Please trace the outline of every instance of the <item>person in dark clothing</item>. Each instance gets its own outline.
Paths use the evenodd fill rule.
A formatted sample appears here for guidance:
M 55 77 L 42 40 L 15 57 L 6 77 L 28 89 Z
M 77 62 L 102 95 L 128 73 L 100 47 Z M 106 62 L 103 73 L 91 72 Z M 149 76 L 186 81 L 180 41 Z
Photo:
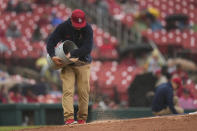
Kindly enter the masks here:
M 7 37 L 17 38 L 21 37 L 21 33 L 19 29 L 18 30 L 17 26 L 15 22 L 11 22 L 7 29 L 6 34 Z
M 28 12 L 32 12 L 32 10 L 31 3 L 30 3 L 26 1 L 19 0 L 19 1 L 16 6 L 15 11 L 18 13 Z
M 55 27 L 64 21 L 56 15 L 56 12 L 52 12 L 51 14 L 51 18 L 50 23 L 53 24 L 51 25 Z
M 93 45 L 93 31 L 91 27 L 88 23 L 82 21 L 85 21 L 81 19 L 79 19 L 79 21 L 80 22 L 75 25 L 73 21 L 74 21 L 74 17 L 73 20 L 70 17 L 68 20 L 60 24 L 55 30 L 49 37 L 47 41 L 47 51 L 57 65 L 61 65 L 58 60 L 56 60 L 54 48 L 57 44 L 58 42 L 68 40 L 72 41 L 77 45 L 79 49 L 74 50 L 69 53 L 68 56 L 70 56 L 70 58 L 78 58 L 79 60 L 90 63 L 92 61 L 92 57 L 90 55 Z M 84 28 L 80 28 L 79 25 L 80 25 L 79 23 L 84 23 L 84 26 L 81 26 Z M 78 20 L 76 19 L 75 19 L 76 21 Z M 74 59 L 70 59 L 72 60 Z M 85 17 L 84 18 L 85 20 Z
M 66 57 L 71 61 L 73 61 L 73 63 L 62 68 L 61 73 L 61 79 L 63 82 L 63 87 L 62 104 L 64 111 L 64 116 L 65 124 L 71 124 L 75 123 L 74 118 L 73 102 L 74 90 L 75 81 L 76 81 L 79 99 L 79 104 L 78 105 L 79 109 L 77 119 L 79 124 L 83 124 L 86 122 L 88 114 L 88 108 L 89 96 L 90 86 L 89 82 L 90 74 L 90 64 L 92 60 L 92 58 L 90 54 L 92 50 L 93 44 L 93 31 L 90 25 L 86 21 L 85 17 L 85 13 L 81 10 L 77 9 L 72 12 L 71 18 L 60 24 L 59 24 L 49 37 L 47 41 L 47 51 L 53 61 L 56 65 L 61 67 L 63 63 L 62 64 L 62 59 L 58 58 L 60 57 L 55 56 L 55 52 L 54 49 L 58 42 L 68 40 L 72 41 L 77 45 L 78 49 L 75 49 L 68 53 L 65 57 Z M 86 64 L 80 65 L 76 65 L 75 63 L 79 60 Z
M 31 90 L 33 89 L 27 89 L 25 96 L 25 99 L 27 103 L 37 103 L 38 101 L 36 94 Z
M 7 11 L 14 11 L 15 9 L 13 0 L 9 0 L 7 4 L 6 12 Z
M 153 99 L 152 108 L 153 114 L 155 115 L 159 115 L 176 114 L 180 114 L 184 112 L 182 108 L 177 105 L 178 104 L 177 97 L 174 96 L 174 91 L 181 86 L 181 79 L 177 77 L 173 78 L 172 77 L 171 81 L 160 85 L 157 87 L 155 95 Z
M 43 40 L 43 36 L 40 29 L 39 25 L 38 24 L 34 31 L 32 37 L 31 41 L 34 42 L 40 41 Z
M 178 29 L 183 30 L 188 28 L 189 27 L 188 20 L 189 22 L 189 17 L 187 15 L 181 14 L 172 14 L 170 15 L 165 18 L 166 24 L 165 28 L 166 28 L 167 31 L 172 31 L 170 30 Z

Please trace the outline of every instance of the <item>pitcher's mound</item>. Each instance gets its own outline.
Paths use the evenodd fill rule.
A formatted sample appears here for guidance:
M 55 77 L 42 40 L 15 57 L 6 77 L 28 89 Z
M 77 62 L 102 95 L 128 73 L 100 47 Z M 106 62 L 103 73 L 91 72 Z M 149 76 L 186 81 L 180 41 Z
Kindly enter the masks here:
M 167 116 L 157 117 L 141 118 L 137 119 L 123 120 L 115 120 L 101 121 L 93 122 L 88 124 L 80 125 L 79 124 L 73 125 L 58 126 L 44 127 L 37 128 L 31 129 L 24 129 L 20 131 L 197 131 L 197 114 L 189 114 L 187 115 Z

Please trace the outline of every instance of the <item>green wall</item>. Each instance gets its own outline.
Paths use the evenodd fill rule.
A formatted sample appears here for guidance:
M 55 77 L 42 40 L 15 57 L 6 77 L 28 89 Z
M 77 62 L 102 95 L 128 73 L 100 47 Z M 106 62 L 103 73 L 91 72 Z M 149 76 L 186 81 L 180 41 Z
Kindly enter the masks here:
M 15 125 L 22 125 L 24 122 L 24 116 L 26 115 L 31 119 L 29 125 L 57 125 L 64 124 L 63 117 L 63 112 L 61 104 L 0 104 L 0 126 Z M 99 120 L 123 119 L 127 119 L 144 117 L 148 117 L 153 116 L 150 108 L 141 108 L 143 107 L 135 108 L 122 109 L 114 110 L 105 110 L 107 111 L 99 110 L 93 110 L 91 109 L 91 105 L 89 105 L 89 111 L 88 122 Z M 186 110 L 185 113 L 193 112 L 195 110 Z M 77 108 L 76 104 L 74 107 L 75 109 L 75 114 L 77 110 Z

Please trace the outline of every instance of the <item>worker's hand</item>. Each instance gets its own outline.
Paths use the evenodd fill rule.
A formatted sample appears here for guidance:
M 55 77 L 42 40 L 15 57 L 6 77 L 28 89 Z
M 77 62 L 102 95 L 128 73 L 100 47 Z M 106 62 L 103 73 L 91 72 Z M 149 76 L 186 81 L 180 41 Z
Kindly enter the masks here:
M 69 52 L 67 55 L 66 53 L 66 57 L 71 61 L 74 62 L 78 61 L 78 58 L 71 58 L 70 59 L 71 55 Z
M 74 62 L 74 63 L 78 61 L 78 58 L 69 58 L 70 61 Z
M 71 56 L 69 52 L 67 55 L 66 53 L 66 57 L 69 59 Z
M 54 56 L 53 58 L 52 56 L 52 61 L 58 66 L 62 66 L 63 64 L 63 60 L 60 58 L 56 56 Z

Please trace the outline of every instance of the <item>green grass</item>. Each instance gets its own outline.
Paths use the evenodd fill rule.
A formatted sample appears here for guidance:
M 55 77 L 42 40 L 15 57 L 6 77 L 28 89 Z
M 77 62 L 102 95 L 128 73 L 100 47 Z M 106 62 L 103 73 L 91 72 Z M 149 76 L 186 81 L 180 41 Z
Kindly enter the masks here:
M 41 126 L 0 126 L 0 131 L 10 131 L 22 129 L 29 128 L 36 128 Z

